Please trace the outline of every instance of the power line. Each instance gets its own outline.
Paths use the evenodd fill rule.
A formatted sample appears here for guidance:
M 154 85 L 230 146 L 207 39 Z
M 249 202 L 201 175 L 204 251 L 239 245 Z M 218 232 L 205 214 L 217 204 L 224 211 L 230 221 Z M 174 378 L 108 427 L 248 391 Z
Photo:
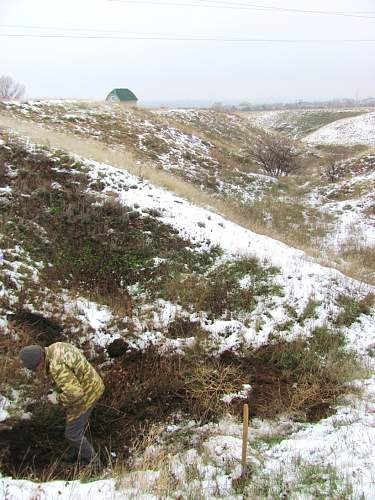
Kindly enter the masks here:
M 207 36 L 203 35 L 150 32 L 142 32 L 114 30 L 102 30 L 87 28 L 72 28 L 20 25 L 0 25 L 0 28 L 7 28 L 49 30 L 75 32 L 79 33 L 76 35 L 67 35 L 63 33 L 44 34 L 42 33 L 12 33 L 6 34 L 0 33 L 1 37 L 61 38 L 83 39 L 134 40 L 154 40 L 187 41 L 212 41 L 235 42 L 247 42 L 304 43 L 330 43 L 328 42 L 341 43 L 373 42 L 375 40 L 367 39 L 278 39 L 252 38 L 233 36 L 225 36 L 215 35 Z M 97 33 L 110 34 L 101 36 L 91 35 L 81 35 L 81 33 Z
M 139 35 L 176 36 L 181 36 L 181 34 L 171 33 L 149 32 L 139 32 L 116 30 L 108 30 L 85 28 L 77 28 L 67 27 L 69 28 L 61 27 L 42 26 L 18 25 L 0 25 L 0 28 L 14 28 L 27 29 L 50 30 L 59 31 L 63 32 L 68 31 L 66 32 L 93 33 L 97 33 L 120 34 L 128 35 L 130 34 Z
M 375 12 L 356 12 L 312 10 L 282 7 L 259 5 L 260 4 L 242 3 L 236 2 L 232 3 L 215 0 L 200 0 L 193 0 L 195 3 L 181 1 L 173 3 L 161 0 L 154 1 L 148 0 L 106 0 L 112 2 L 132 4 L 143 5 L 160 5 L 174 7 L 192 7 L 218 9 L 241 10 L 259 11 L 268 12 L 280 12 L 291 13 L 310 14 L 349 17 L 354 18 L 371 19 L 375 19 Z
M 287 12 L 306 13 L 314 14 L 331 15 L 359 16 L 366 16 L 370 15 L 375 17 L 375 11 L 330 11 L 322 10 L 304 9 L 300 9 L 285 7 L 278 7 L 273 5 L 271 6 L 255 4 L 251 2 L 242 2 L 235 1 L 231 2 L 222 0 L 191 0 L 194 2 L 202 5 L 203 3 L 212 4 L 219 6 L 234 7 L 247 7 L 255 10 L 256 9 Z M 116 0 L 108 0 L 111 1 L 118 1 Z
M 152 34 L 142 33 L 138 34 L 141 36 L 118 36 L 74 35 L 46 34 L 14 34 L 0 33 L 0 37 L 7 37 L 11 38 L 15 37 L 26 38 L 36 38 L 67 39 L 85 39 L 108 40 L 149 40 L 172 41 L 186 41 L 229 42 L 254 43 L 281 43 L 285 44 L 312 43 L 371 43 L 375 42 L 375 39 L 277 39 L 255 38 L 241 38 L 207 37 L 190 35 L 182 36 L 174 36 L 164 35 L 156 36 Z

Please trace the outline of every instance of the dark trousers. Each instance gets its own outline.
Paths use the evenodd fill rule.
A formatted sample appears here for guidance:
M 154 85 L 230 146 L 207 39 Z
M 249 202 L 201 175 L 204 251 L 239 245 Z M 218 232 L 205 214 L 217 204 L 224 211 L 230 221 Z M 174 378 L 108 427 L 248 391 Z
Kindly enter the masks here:
M 71 421 L 66 421 L 65 433 L 65 437 L 73 448 L 77 450 L 79 458 L 81 458 L 84 462 L 89 463 L 95 458 L 96 454 L 94 449 L 91 444 L 84 435 L 86 430 L 89 418 L 93 410 L 94 404 L 82 415 L 76 419 Z

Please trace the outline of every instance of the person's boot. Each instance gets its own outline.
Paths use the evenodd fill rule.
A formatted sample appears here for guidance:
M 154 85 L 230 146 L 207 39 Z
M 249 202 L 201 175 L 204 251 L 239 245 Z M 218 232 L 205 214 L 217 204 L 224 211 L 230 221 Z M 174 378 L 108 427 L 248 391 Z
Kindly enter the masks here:
M 91 461 L 90 466 L 92 467 L 93 475 L 99 475 L 103 470 L 103 465 L 100 459 L 99 455 L 95 455 L 97 456 Z
M 62 462 L 69 464 L 72 464 L 76 462 L 78 458 L 78 450 L 77 450 L 73 448 L 69 448 L 63 455 L 62 458 Z
M 97 455 L 89 462 L 88 462 L 82 458 L 81 457 L 81 462 L 80 462 L 83 467 L 84 471 L 88 474 L 89 477 L 96 477 L 100 475 L 103 471 L 103 465 L 98 455 Z

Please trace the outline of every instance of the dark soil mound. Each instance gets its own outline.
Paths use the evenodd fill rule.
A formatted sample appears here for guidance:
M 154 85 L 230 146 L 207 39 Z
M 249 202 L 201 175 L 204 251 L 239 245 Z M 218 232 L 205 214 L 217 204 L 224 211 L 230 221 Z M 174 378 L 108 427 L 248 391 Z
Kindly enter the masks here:
M 33 313 L 26 310 L 22 310 L 12 314 L 8 315 L 8 319 L 18 328 L 24 328 L 32 330 L 32 338 L 42 346 L 47 346 L 55 342 L 62 341 L 64 340 L 63 330 L 62 326 L 51 320 L 39 314 Z

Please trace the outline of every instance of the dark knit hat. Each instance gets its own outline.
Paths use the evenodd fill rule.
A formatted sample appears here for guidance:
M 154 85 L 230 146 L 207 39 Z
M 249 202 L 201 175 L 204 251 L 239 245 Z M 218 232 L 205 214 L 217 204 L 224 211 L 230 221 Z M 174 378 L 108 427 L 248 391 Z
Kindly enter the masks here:
M 41 346 L 37 345 L 30 345 L 22 348 L 19 354 L 19 357 L 25 367 L 31 370 L 35 371 L 37 367 L 44 357 L 44 350 Z

